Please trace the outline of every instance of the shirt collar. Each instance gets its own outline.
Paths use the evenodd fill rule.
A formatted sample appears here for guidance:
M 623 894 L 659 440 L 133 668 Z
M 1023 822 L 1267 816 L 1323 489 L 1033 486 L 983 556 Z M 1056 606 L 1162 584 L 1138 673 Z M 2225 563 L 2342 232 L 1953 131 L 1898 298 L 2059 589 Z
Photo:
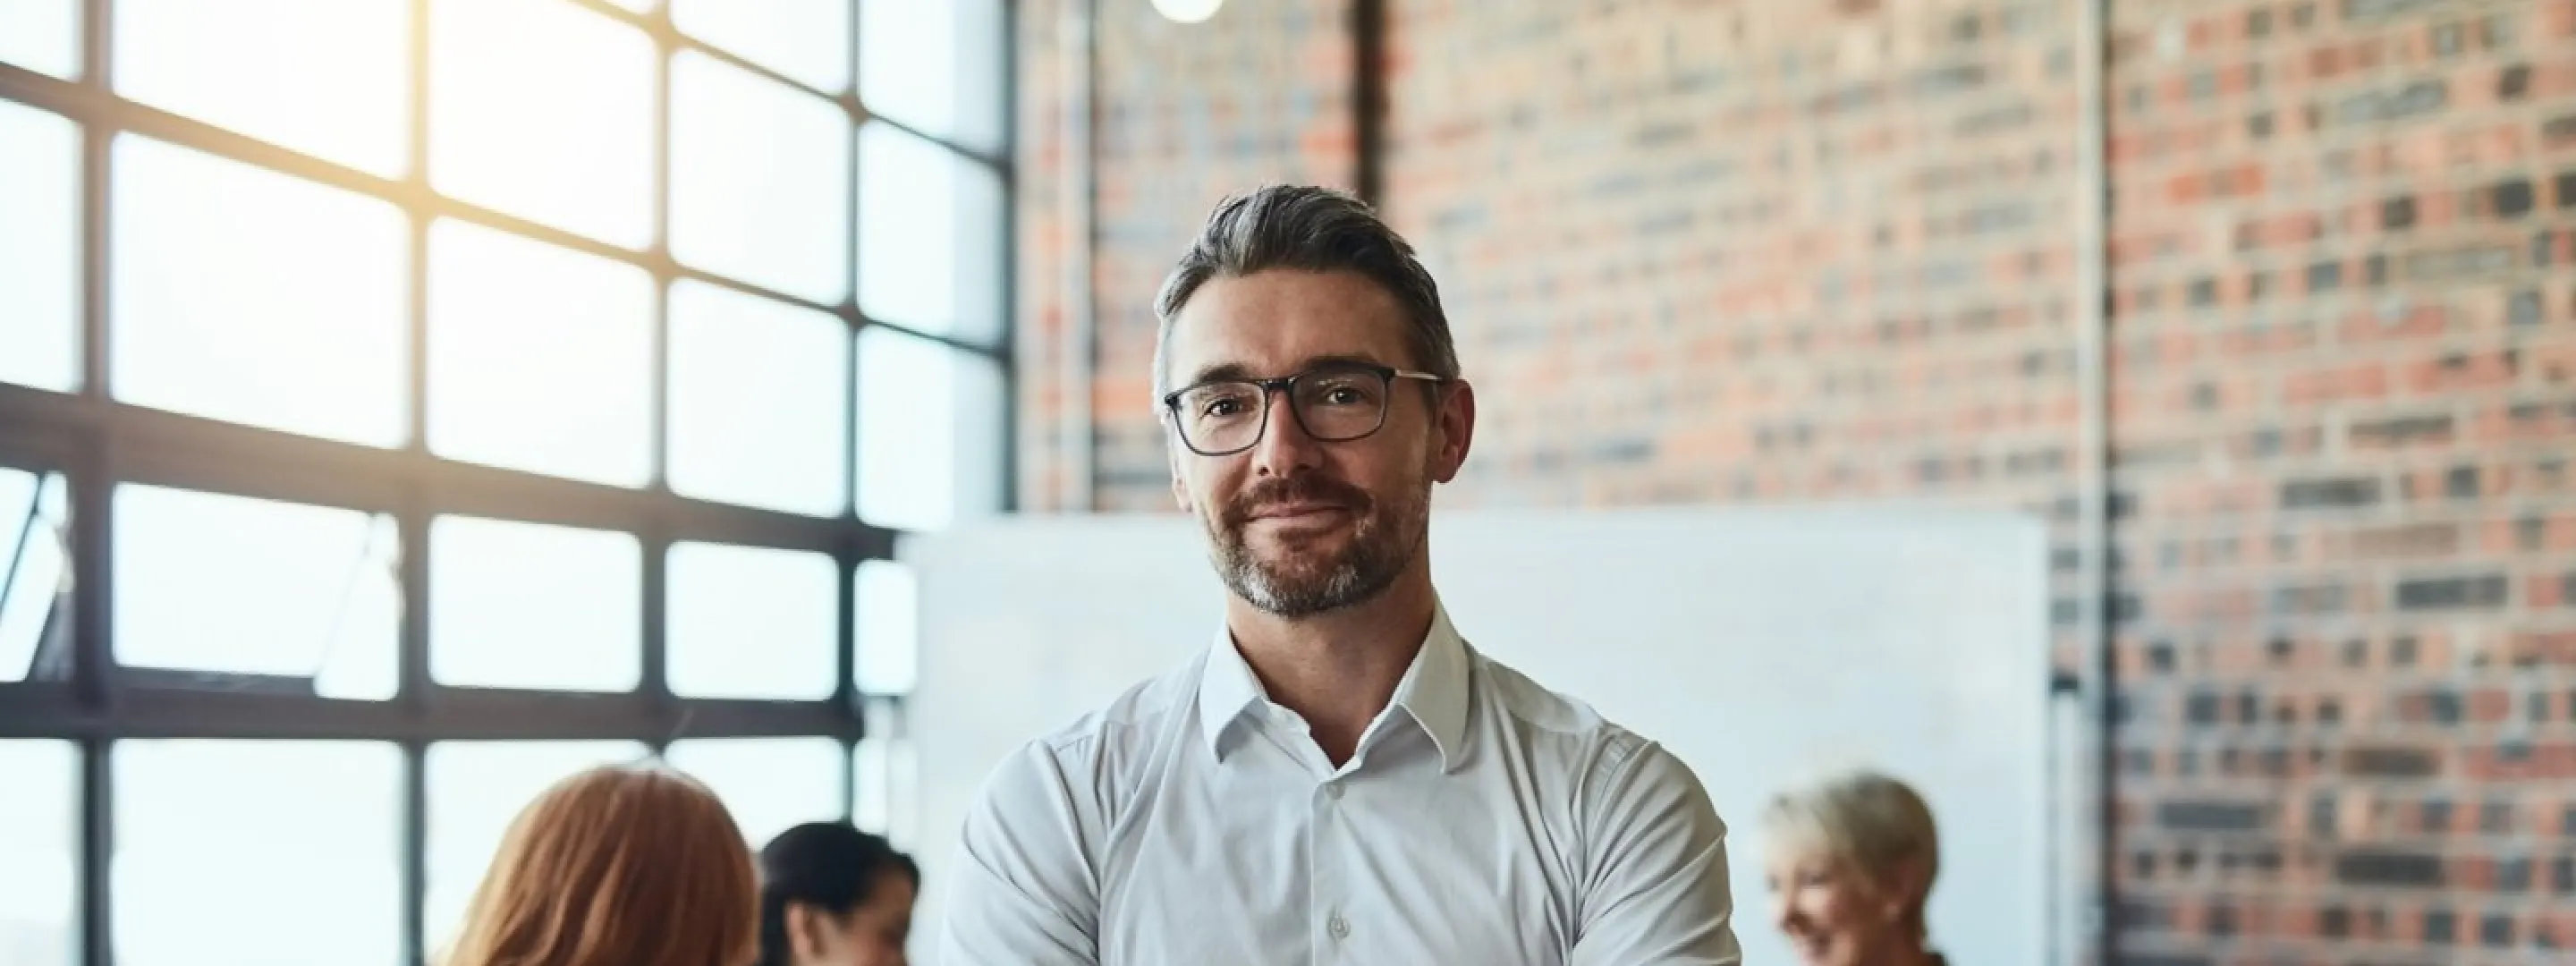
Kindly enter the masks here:
M 1418 655 L 1393 694 L 1390 705 L 1405 709 L 1435 744 L 1441 756 L 1443 772 L 1452 771 L 1463 761 L 1471 680 L 1466 644 L 1453 627 L 1444 607 L 1435 603 L 1434 620 Z
M 1220 761 L 1224 758 L 1221 742 L 1232 723 L 1257 704 L 1266 700 L 1266 693 L 1234 645 L 1230 632 L 1221 620 L 1210 651 L 1204 662 L 1197 696 L 1202 736 L 1212 754 Z
M 1462 762 L 1469 706 L 1471 668 L 1464 640 L 1458 635 L 1444 607 L 1435 603 L 1433 622 L 1415 658 L 1393 692 L 1389 707 L 1402 708 L 1433 741 L 1448 772 Z M 1202 671 L 1198 697 L 1201 734 L 1211 753 L 1221 761 L 1224 755 L 1222 740 L 1232 725 L 1249 709 L 1268 699 L 1266 693 L 1234 644 L 1231 634 L 1221 622 Z

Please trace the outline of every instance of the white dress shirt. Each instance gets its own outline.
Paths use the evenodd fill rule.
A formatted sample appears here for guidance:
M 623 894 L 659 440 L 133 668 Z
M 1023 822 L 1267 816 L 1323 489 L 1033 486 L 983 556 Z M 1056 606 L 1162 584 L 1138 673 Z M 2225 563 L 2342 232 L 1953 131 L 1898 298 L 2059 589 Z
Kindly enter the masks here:
M 1741 960 L 1731 926 L 1723 825 L 1696 777 L 1669 752 L 1478 653 L 1458 636 L 1442 610 L 1412 665 L 1343 768 L 1331 766 L 1299 715 L 1270 701 L 1224 630 L 1198 660 L 1132 689 L 1107 707 L 1026 746 L 994 771 L 966 817 L 940 942 L 942 966 L 1214 966 L 1345 963 L 1379 966 L 1732 966 Z

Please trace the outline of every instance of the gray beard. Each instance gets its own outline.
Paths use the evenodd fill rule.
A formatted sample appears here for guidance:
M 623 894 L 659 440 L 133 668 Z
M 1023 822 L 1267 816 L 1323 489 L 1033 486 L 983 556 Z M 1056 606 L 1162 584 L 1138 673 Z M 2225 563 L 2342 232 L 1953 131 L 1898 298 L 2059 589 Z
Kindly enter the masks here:
M 1212 528 L 1211 557 L 1220 576 L 1234 594 L 1265 613 L 1293 621 L 1366 603 L 1383 594 L 1418 555 L 1427 527 L 1427 489 L 1385 515 L 1360 520 L 1349 546 L 1317 573 L 1286 573 L 1255 557 L 1241 529 Z

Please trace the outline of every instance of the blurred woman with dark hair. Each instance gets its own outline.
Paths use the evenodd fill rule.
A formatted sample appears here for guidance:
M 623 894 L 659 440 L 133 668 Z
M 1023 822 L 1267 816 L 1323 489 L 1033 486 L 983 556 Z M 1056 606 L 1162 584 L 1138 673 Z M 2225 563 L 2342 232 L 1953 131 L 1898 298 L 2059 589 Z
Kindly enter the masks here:
M 442 966 L 749 966 L 757 956 L 756 931 L 759 899 L 750 855 L 734 820 L 714 794 L 693 779 L 674 771 L 652 766 L 608 766 L 573 774 L 545 792 L 517 816 L 468 908 L 461 931 L 441 961 Z
M 916 863 L 878 836 L 860 831 L 846 822 L 815 822 L 797 826 L 778 835 L 760 853 L 761 966 L 906 966 L 905 946 L 920 878 Z

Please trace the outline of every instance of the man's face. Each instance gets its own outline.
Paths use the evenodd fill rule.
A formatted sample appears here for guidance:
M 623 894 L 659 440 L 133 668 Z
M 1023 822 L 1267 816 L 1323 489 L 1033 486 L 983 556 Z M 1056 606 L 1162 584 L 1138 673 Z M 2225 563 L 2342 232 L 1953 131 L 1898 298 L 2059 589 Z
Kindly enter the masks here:
M 1454 477 L 1465 456 L 1473 422 L 1473 392 L 1463 383 L 1449 383 L 1432 392 L 1419 380 L 1397 379 L 1386 389 L 1384 425 L 1370 436 L 1341 442 L 1320 442 L 1297 420 L 1286 392 L 1272 393 L 1258 442 L 1240 453 L 1202 457 L 1176 437 L 1169 439 L 1176 497 L 1208 530 L 1212 561 L 1230 588 L 1246 602 L 1281 617 L 1304 617 L 1369 601 L 1385 590 L 1421 554 L 1427 534 L 1429 488 Z M 1168 386 L 1181 390 L 1215 379 L 1260 379 L 1295 375 L 1338 363 L 1361 362 L 1408 370 L 1421 364 L 1406 349 L 1407 319 L 1394 297 L 1358 273 L 1275 270 L 1208 281 L 1196 291 L 1174 320 L 1164 352 Z M 1166 412 L 1167 423 L 1191 414 Z

